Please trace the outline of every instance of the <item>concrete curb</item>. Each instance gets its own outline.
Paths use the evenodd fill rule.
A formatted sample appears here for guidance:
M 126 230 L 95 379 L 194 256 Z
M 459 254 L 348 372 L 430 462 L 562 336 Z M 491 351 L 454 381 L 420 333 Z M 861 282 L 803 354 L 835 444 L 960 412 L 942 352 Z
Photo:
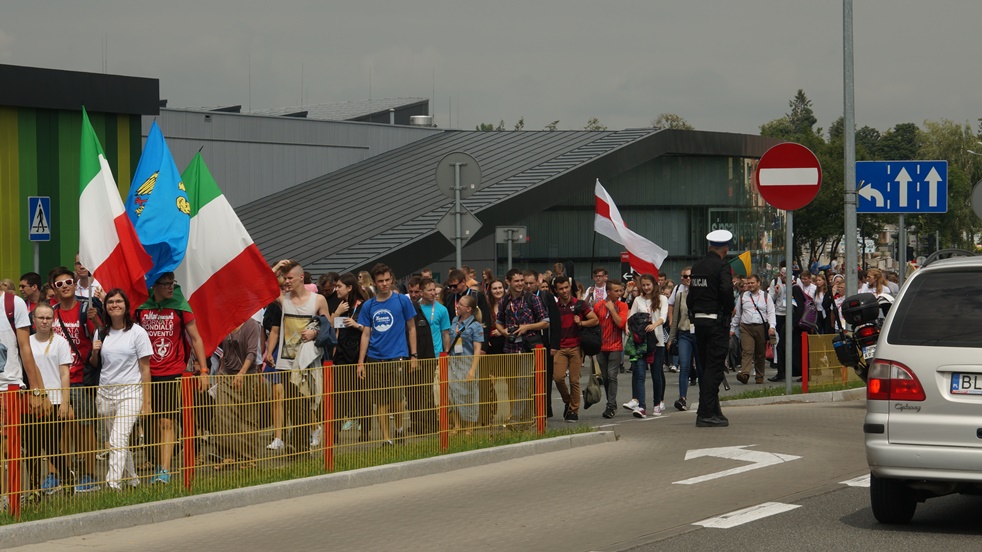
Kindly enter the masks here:
M 734 400 L 729 400 L 721 401 L 721 406 L 755 406 L 773 404 L 800 403 L 839 402 L 846 401 L 865 400 L 866 396 L 866 387 L 852 389 L 820 393 L 814 393 L 776 396 Z
M 0 540 L 4 549 L 94 533 L 154 523 L 286 499 L 366 486 L 484 465 L 540 454 L 611 442 L 617 439 L 612 431 L 596 431 L 472 451 L 287 481 L 123 507 L 10 525 L 0 528 Z

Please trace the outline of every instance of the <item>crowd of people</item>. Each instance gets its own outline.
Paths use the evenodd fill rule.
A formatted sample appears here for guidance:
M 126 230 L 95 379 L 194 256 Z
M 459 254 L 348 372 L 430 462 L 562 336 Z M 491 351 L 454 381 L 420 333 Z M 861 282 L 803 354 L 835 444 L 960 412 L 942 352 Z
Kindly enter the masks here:
M 699 427 L 728 425 L 715 398 L 725 362 L 741 383 L 763 383 L 768 361 L 778 369 L 771 381 L 783 380 L 788 372 L 778 339 L 790 314 L 795 332 L 830 333 L 845 325 L 838 308 L 847 294 L 840 263 L 787 274 L 783 264 L 772 279 L 733 276 L 725 259 L 729 237 L 712 233 L 707 258 L 682 269 L 677 284 L 664 275 L 638 274 L 628 281 L 611 280 L 605 267 L 594 267 L 588 287 L 567 274 L 568 264 L 558 263 L 545 272 L 511 269 L 499 280 L 490 269 L 451 268 L 439 283 L 429 268 L 401 280 L 383 263 L 360 273 L 326 273 L 316 280 L 295 261 L 283 260 L 272 266 L 280 286 L 280 297 L 233 330 L 212 354 L 206 354 L 190 308 L 175 296 L 174 274 L 166 272 L 153 284 L 149 301 L 136 307 L 121 289 L 103 290 L 76 257 L 75 267 L 55 267 L 44 281 L 36 272 L 22 275 L 16 296 L 11 282 L 2 284 L 0 295 L 9 323 L 0 323 L 0 342 L 5 350 L 0 390 L 18 384 L 25 392 L 25 451 L 37 460 L 29 474 L 45 493 L 68 488 L 80 493 L 141 483 L 130 448 L 135 433 L 146 443 L 150 484 L 168 484 L 172 476 L 182 378 L 192 376 L 200 398 L 214 409 L 197 424 L 214 435 L 221 464 L 251 464 L 266 455 L 318 447 L 329 430 L 337 443 L 342 432 L 357 429 L 358 442 L 370 442 L 373 423 L 381 446 L 394 446 L 410 434 L 427 435 L 438 430 L 433 388 L 435 357 L 448 353 L 452 433 L 496 426 L 519 430 L 532 425 L 532 357 L 526 354 L 507 362 L 485 360 L 488 356 L 527 353 L 543 345 L 547 367 L 547 416 L 552 417 L 553 387 L 563 401 L 562 419 L 576 423 L 583 405 L 580 383 L 585 368 L 599 374 L 605 396 L 602 417 L 612 419 L 623 405 L 637 419 L 664 414 L 667 373 L 678 375 L 677 411 L 689 410 L 688 388 L 700 385 Z M 333 422 L 324 428 L 313 413 L 321 382 L 316 367 L 329 358 L 335 364 Z M 896 280 L 874 268 L 863 273 L 863 290 L 887 297 L 897 292 Z M 619 395 L 618 376 L 631 372 L 630 395 Z M 800 354 L 794 354 L 789 377 L 801 377 Z M 499 400 L 496 382 L 503 382 L 507 400 Z M 268 442 L 256 443 L 259 434 L 270 435 Z

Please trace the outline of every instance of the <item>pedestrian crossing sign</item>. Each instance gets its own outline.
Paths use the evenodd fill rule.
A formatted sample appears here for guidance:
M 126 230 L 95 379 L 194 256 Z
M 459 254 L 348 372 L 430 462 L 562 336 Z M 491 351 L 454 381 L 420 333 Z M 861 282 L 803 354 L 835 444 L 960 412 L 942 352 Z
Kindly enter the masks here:
M 28 203 L 29 240 L 33 242 L 44 241 L 50 241 L 51 237 L 51 220 L 50 197 L 46 196 L 29 196 Z

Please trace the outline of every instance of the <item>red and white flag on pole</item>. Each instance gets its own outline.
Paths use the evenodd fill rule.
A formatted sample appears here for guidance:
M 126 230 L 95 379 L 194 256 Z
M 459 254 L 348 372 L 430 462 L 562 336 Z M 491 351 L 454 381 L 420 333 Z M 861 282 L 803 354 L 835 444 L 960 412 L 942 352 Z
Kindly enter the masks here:
M 641 236 L 627 228 L 615 204 L 601 183 L 597 180 L 595 190 L 596 213 L 595 218 L 595 231 L 624 246 L 628 252 L 632 269 L 642 274 L 649 273 L 657 277 L 658 269 L 669 253 L 653 242 Z

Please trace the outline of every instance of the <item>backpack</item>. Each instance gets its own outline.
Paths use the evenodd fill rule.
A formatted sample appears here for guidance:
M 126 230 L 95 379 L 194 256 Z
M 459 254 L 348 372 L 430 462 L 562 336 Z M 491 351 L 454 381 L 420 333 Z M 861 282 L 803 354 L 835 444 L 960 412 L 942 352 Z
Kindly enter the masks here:
M 818 308 L 814 300 L 806 294 L 804 294 L 805 298 L 804 306 L 802 310 L 802 315 L 798 323 L 798 328 L 809 332 L 810 333 L 817 333 L 818 327 Z

